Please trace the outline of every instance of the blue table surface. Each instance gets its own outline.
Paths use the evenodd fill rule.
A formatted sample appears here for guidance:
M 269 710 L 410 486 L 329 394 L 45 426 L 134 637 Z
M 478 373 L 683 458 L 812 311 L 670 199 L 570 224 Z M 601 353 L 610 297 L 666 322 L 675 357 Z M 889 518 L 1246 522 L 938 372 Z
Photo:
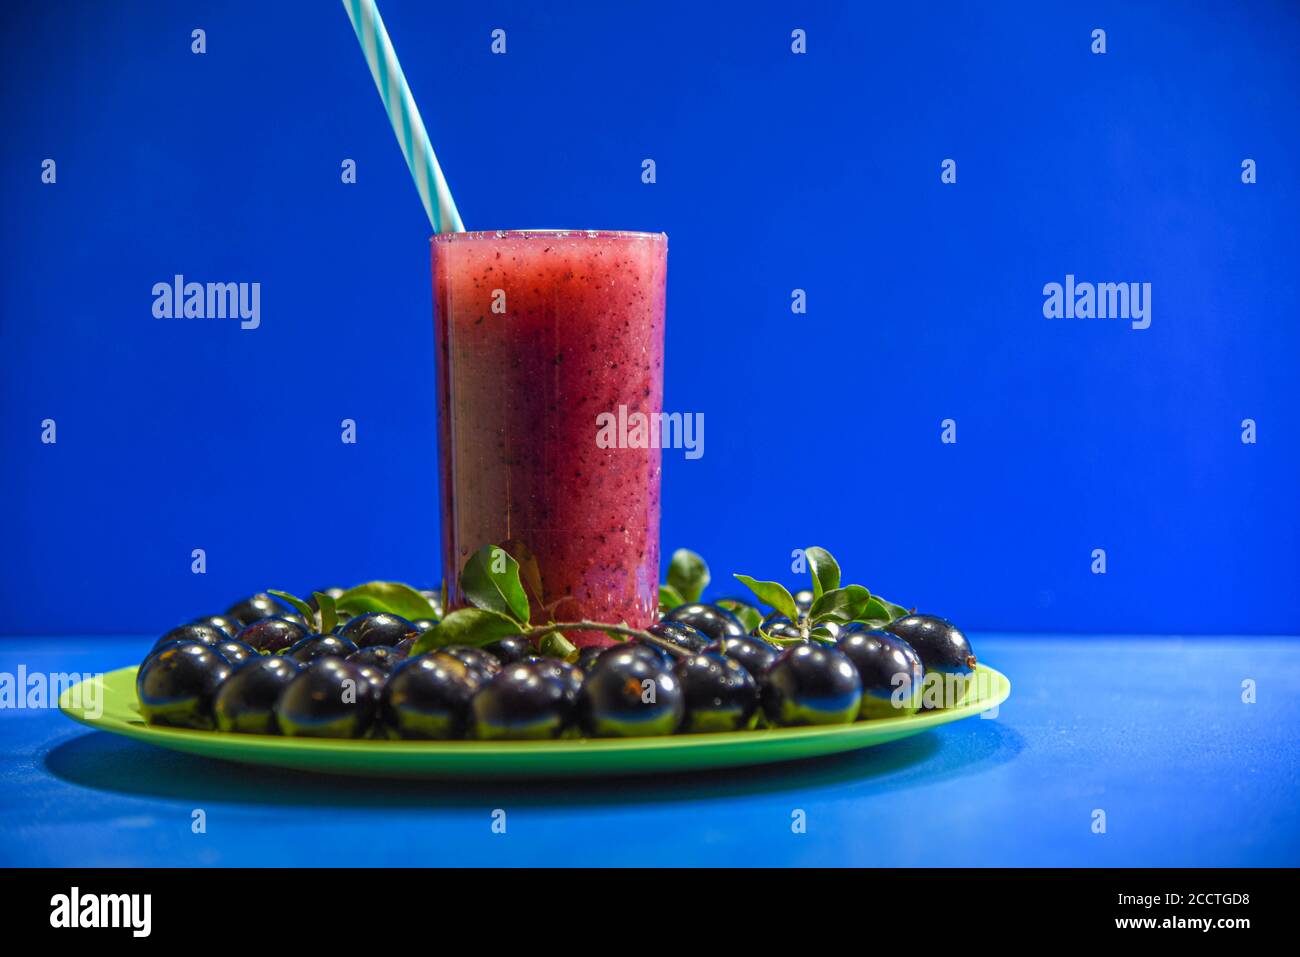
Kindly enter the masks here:
M 906 740 L 844 756 L 751 769 L 597 782 L 444 782 L 338 778 L 241 766 L 177 754 L 81 727 L 54 710 L 0 709 L 0 864 L 114 866 L 169 865 L 723 865 L 1011 865 L 1152 866 L 1300 864 L 1300 751 L 1300 638 L 975 635 L 976 652 L 1012 678 L 1012 696 L 994 719 L 970 719 Z M 141 637 L 0 638 L 0 672 L 103 672 L 134 661 L 149 642 Z M 1254 681 L 1256 704 L 1243 703 L 1243 681 Z M 194 810 L 205 812 L 206 833 L 191 830 Z M 492 831 L 495 809 L 505 810 L 505 834 Z M 791 828 L 796 810 L 804 811 L 806 832 Z M 1105 833 L 1094 833 L 1097 810 L 1105 813 Z

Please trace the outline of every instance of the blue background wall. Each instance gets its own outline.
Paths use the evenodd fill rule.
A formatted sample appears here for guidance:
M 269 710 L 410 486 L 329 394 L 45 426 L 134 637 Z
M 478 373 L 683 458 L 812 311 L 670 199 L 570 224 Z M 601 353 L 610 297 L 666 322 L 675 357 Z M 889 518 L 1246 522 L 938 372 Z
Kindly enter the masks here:
M 833 549 L 854 580 L 977 629 L 1190 632 L 1300 631 L 1296 275 L 1300 213 L 1300 14 L 1295 4 L 929 4 L 925 5 L 416 3 L 387 0 L 382 10 L 469 228 L 564 226 L 665 230 L 670 236 L 667 408 L 706 413 L 705 457 L 666 456 L 663 545 L 701 550 L 721 577 L 735 571 L 788 579 L 790 549 L 815 542 Z M 336 3 L 100 3 L 6 4 L 0 48 L 0 632 L 152 632 L 263 587 L 307 588 L 383 576 L 430 584 L 440 579 L 427 224 L 345 14 Z M 262 283 L 262 327 L 153 319 L 151 286 L 172 277 Z M 1086 280 L 1152 282 L 1153 325 L 1044 319 L 1042 286 L 1069 273 Z M 358 421 L 358 445 L 339 442 L 342 418 Z M 507 29 L 508 55 L 488 51 L 494 27 Z M 790 53 L 792 28 L 808 30 L 808 54 Z M 958 184 L 940 184 L 942 159 L 958 160 Z M 793 288 L 808 290 L 808 315 L 790 313 Z M 1244 417 L 1258 420 L 1258 445 L 1240 442 Z M 194 547 L 207 549 L 207 575 L 189 572 Z M 40 444 L 43 418 L 57 420 L 58 444 Z M 1240 162 L 1256 159 L 1260 182 L 1242 185 Z M 940 421 L 956 419 L 958 443 L 940 443 Z M 207 30 L 207 54 L 189 52 L 193 28 Z M 1107 550 L 1108 574 L 1091 574 L 1091 551 Z M 44 158 L 58 161 L 57 185 L 39 181 Z M 643 158 L 657 160 L 658 183 L 640 183 Z M 357 160 L 358 183 L 339 182 L 344 158 Z M 1107 30 L 1107 54 L 1089 52 L 1095 27 Z

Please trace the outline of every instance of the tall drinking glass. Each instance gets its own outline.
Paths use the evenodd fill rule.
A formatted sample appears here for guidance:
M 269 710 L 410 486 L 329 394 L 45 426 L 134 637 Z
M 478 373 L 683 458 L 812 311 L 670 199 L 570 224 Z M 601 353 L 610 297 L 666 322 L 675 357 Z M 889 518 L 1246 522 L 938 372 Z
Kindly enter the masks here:
M 439 234 L 432 241 L 442 492 L 442 555 L 451 608 L 464 604 L 455 579 L 468 557 L 485 544 L 501 545 L 523 564 L 535 620 L 591 620 L 645 627 L 653 622 L 658 603 L 661 456 L 658 443 L 630 442 L 620 426 L 632 412 L 661 412 L 667 247 L 665 234 L 583 231 L 519 231 Z M 607 642 L 600 632 L 570 635 L 578 645 Z M 598 443 L 599 424 L 616 422 Z

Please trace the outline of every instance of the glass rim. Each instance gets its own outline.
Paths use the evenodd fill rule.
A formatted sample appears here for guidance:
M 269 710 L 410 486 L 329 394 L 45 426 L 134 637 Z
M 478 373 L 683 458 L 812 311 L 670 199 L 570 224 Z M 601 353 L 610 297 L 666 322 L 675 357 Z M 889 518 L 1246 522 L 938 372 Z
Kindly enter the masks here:
M 501 239 L 563 239 L 570 238 L 607 239 L 633 239 L 666 242 L 668 236 L 663 232 L 650 232 L 615 230 L 572 229 L 556 229 L 485 230 L 481 231 L 449 232 L 434 234 L 430 239 L 430 243 L 447 243 Z

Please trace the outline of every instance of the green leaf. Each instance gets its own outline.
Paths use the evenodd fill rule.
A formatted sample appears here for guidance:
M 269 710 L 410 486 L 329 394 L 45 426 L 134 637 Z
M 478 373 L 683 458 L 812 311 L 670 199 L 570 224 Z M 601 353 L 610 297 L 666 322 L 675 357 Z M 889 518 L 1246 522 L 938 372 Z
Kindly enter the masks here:
M 507 615 L 524 624 L 529 622 L 529 602 L 521 581 L 519 563 L 500 546 L 484 545 L 469 558 L 460 576 L 461 592 L 470 603 L 479 608 Z
M 711 580 L 709 569 L 702 557 L 696 553 L 687 549 L 678 549 L 672 555 L 667 575 L 667 585 L 683 598 L 683 603 L 692 603 L 698 601 L 704 589 Z
M 853 623 L 866 625 L 871 630 L 884 630 L 890 622 L 887 620 L 876 618 L 860 618 L 854 619 Z
M 798 611 L 793 598 L 788 590 L 780 583 L 769 581 L 758 581 L 749 576 L 737 574 L 734 577 L 751 590 L 759 600 L 794 621 L 799 621 Z
M 798 637 L 790 638 L 782 638 L 771 635 L 767 633 L 760 628 L 757 633 L 760 638 L 774 645 L 781 647 L 785 647 L 799 643 L 804 639 Z
M 838 640 L 835 634 L 824 624 L 812 628 L 809 633 L 809 637 L 827 644 L 835 644 Z
M 520 623 L 508 616 L 494 611 L 476 608 L 468 608 L 454 611 L 415 641 L 410 653 L 411 657 L 451 645 L 464 645 L 480 647 L 502 638 L 523 634 L 524 630 Z
M 902 609 L 882 599 L 878 596 L 872 596 L 870 600 L 860 614 L 855 617 L 859 620 L 889 622 L 908 613 Z
M 310 626 L 317 622 L 317 612 L 307 602 L 289 593 L 282 591 L 268 590 L 268 594 L 280 599 L 290 605 L 304 617 Z
M 824 593 L 834 590 L 840 586 L 841 571 L 837 563 L 831 554 L 823 548 L 814 546 L 805 549 L 805 555 L 812 577 L 814 601 L 821 598 Z
M 520 577 L 523 587 L 530 598 L 539 607 L 543 607 L 543 588 L 538 559 L 529 546 L 521 540 L 512 539 L 502 544 L 507 553 L 519 563 Z
M 319 611 L 320 634 L 330 634 L 338 624 L 337 610 L 334 597 L 320 592 L 313 592 Z
M 904 607 L 875 596 L 875 600 L 879 601 L 887 611 L 886 620 L 891 621 L 911 614 L 910 610 Z
M 718 599 L 714 604 L 732 612 L 741 622 L 747 632 L 751 632 L 760 625 L 763 619 L 763 613 L 754 606 L 736 599 Z
M 539 643 L 539 652 L 543 655 L 561 659 L 572 663 L 577 659 L 579 649 L 575 646 L 560 632 L 552 632 L 543 636 Z
M 405 584 L 395 582 L 373 581 L 347 590 L 335 600 L 336 610 L 353 614 L 370 612 L 384 612 L 401 616 L 410 620 L 438 618 L 433 605 L 417 590 Z
M 870 592 L 861 585 L 850 585 L 845 587 L 834 589 L 823 594 L 812 606 L 809 613 L 810 620 L 815 623 L 828 619 L 843 622 L 851 621 L 862 616 L 870 602 Z
M 686 603 L 682 597 L 675 589 L 668 585 L 661 584 L 659 587 L 659 609 L 661 613 L 665 613 L 681 605 Z

